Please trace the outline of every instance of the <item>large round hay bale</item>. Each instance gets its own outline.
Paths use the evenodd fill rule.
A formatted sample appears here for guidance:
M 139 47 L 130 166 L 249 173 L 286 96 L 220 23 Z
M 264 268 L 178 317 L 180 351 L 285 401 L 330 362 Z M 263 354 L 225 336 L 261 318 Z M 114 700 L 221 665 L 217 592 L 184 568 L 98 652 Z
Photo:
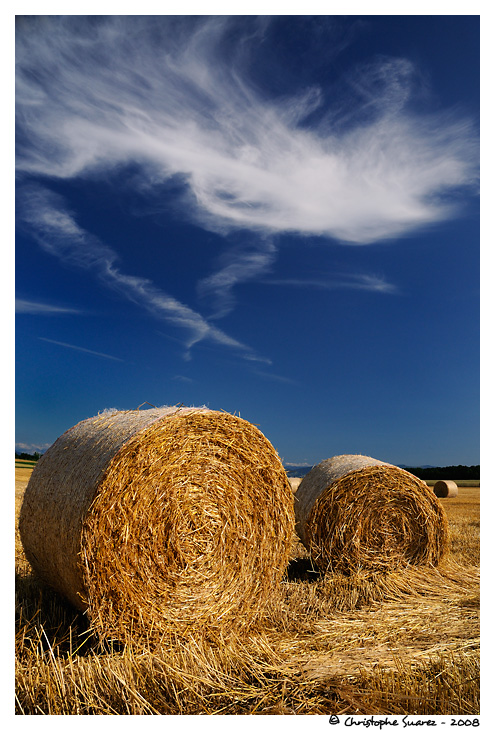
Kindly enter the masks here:
M 458 487 L 455 481 L 449 480 L 440 480 L 435 483 L 433 489 L 434 493 L 437 497 L 442 498 L 453 498 L 458 496 Z
M 361 455 L 342 455 L 325 460 L 318 464 L 303 478 L 295 496 L 296 531 L 321 571 L 331 571 L 349 575 L 359 570 L 388 571 L 411 565 L 437 566 L 448 550 L 448 524 L 444 510 L 433 492 L 418 478 L 398 467 Z
M 241 418 L 226 413 L 200 409 L 156 408 L 142 411 L 115 411 L 82 421 L 62 435 L 39 460 L 28 485 L 21 510 L 19 528 L 25 552 L 37 574 L 81 610 L 87 611 L 91 623 L 101 637 L 124 640 L 142 635 L 159 640 L 166 632 L 183 633 L 247 626 L 256 621 L 279 586 L 289 559 L 294 526 L 293 496 L 283 466 L 273 446 L 257 428 Z

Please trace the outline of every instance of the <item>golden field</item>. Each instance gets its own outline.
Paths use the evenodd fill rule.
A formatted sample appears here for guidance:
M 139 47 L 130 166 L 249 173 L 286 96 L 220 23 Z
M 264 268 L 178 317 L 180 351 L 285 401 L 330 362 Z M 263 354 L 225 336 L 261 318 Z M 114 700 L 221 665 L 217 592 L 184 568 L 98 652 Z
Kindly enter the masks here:
M 441 500 L 449 520 L 451 539 L 451 563 L 422 581 L 417 571 L 404 572 L 379 583 L 364 575 L 344 580 L 322 576 L 313 571 L 309 557 L 299 540 L 294 535 L 293 554 L 281 592 L 258 627 L 247 635 L 214 642 L 198 637 L 170 642 L 153 651 L 133 650 L 132 646 L 120 647 L 102 646 L 90 630 L 85 618 L 34 576 L 25 557 L 17 530 L 18 512 L 31 470 L 28 464 L 16 463 L 16 714 L 108 715 L 253 714 L 303 715 L 309 714 L 472 715 L 479 714 L 479 601 L 480 487 L 461 487 L 457 498 Z

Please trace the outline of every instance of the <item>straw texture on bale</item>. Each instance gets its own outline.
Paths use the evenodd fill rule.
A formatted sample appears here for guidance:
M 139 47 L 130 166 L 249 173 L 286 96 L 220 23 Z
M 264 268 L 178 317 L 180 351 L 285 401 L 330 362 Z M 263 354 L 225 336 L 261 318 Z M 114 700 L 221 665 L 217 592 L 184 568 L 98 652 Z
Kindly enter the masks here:
M 85 420 L 64 433 L 40 459 L 28 484 L 20 514 L 19 528 L 26 556 L 37 573 L 78 608 L 87 611 L 91 623 L 101 637 L 124 640 L 141 635 L 158 640 L 168 632 L 183 634 L 251 625 L 256 621 L 280 584 L 289 560 L 294 524 L 293 498 L 287 476 L 275 449 L 256 427 L 237 416 L 205 409 L 154 408 L 143 411 L 116 411 Z
M 458 496 L 458 487 L 455 481 L 449 480 L 440 480 L 435 483 L 433 489 L 434 493 L 437 497 L 442 498 L 453 498 Z
M 350 575 L 361 570 L 382 571 L 386 572 L 413 565 L 437 566 L 448 551 L 448 525 L 445 513 L 436 496 L 421 480 L 403 469 L 363 455 L 342 455 L 325 460 L 314 467 L 302 480 L 294 499 L 297 533 L 310 554 L 313 561 L 321 571 Z

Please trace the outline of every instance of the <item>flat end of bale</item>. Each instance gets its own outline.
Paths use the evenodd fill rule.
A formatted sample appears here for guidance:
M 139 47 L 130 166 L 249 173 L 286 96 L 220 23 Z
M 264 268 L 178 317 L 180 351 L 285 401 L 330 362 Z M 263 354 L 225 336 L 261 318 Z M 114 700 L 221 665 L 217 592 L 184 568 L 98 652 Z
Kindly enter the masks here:
M 159 420 L 122 447 L 112 460 L 86 521 L 83 537 L 87 589 L 91 613 L 98 625 L 99 633 L 109 632 L 118 636 L 148 634 L 152 625 L 154 635 L 177 632 L 183 635 L 204 631 L 222 631 L 249 626 L 257 621 L 280 587 L 289 560 L 294 526 L 293 499 L 285 471 L 273 446 L 255 426 L 240 418 L 223 412 L 201 411 L 176 414 Z

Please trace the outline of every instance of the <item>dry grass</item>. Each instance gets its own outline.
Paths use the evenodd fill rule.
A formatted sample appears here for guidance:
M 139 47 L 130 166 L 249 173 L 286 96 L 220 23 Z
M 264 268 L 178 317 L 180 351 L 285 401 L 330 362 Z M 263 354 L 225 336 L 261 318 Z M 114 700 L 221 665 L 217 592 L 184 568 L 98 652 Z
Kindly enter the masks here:
M 315 570 L 303 545 L 294 535 L 291 562 L 280 599 L 267 611 L 265 623 L 221 645 L 203 636 L 166 642 L 156 651 L 101 646 L 89 629 L 87 619 L 33 575 L 18 540 L 16 544 L 17 604 L 16 637 L 16 713 L 77 715 L 230 714 L 475 714 L 479 713 L 479 593 L 474 576 L 479 562 L 479 489 L 459 489 L 459 498 L 445 502 L 452 540 L 452 556 L 473 581 L 457 585 L 439 576 L 437 585 L 424 586 L 425 593 L 372 602 L 371 585 L 339 586 L 343 593 L 353 591 L 359 597 L 351 611 L 347 594 L 344 610 L 338 610 L 337 589 Z M 26 480 L 16 469 L 16 507 L 22 497 Z
M 469 565 L 480 566 L 480 488 L 473 487 L 469 488 L 459 487 L 458 496 L 452 500 L 447 500 L 442 503 L 449 519 L 451 547 L 452 554 L 462 556 L 463 562 Z

